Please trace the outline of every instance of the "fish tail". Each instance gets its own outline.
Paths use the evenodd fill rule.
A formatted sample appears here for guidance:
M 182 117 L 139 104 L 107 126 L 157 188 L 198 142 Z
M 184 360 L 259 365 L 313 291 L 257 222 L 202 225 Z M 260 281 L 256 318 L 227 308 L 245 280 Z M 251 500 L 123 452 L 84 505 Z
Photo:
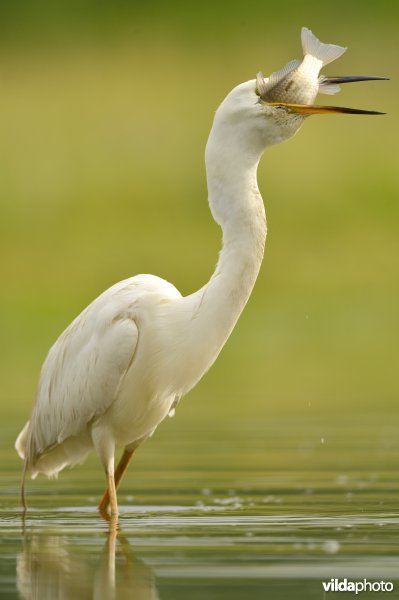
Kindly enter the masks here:
M 321 61 L 324 65 L 328 64 L 341 56 L 347 49 L 347 48 L 332 44 L 327 44 L 320 42 L 316 36 L 307 28 L 303 27 L 301 31 L 301 39 L 304 55 L 310 55 Z

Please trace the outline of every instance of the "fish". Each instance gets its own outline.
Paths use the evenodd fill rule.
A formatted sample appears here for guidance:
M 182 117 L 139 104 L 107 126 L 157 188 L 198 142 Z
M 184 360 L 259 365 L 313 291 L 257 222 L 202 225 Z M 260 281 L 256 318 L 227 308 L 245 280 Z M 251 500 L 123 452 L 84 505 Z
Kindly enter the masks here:
M 257 77 L 257 87 L 262 99 L 268 102 L 283 102 L 297 104 L 313 104 L 318 93 L 334 94 L 340 91 L 340 86 L 324 76 L 319 76 L 320 70 L 326 65 L 337 59 L 344 54 L 347 48 L 338 45 L 321 43 L 309 28 L 302 27 L 301 34 L 301 40 L 304 57 L 302 61 L 292 60 L 279 70 L 272 73 L 266 80 L 260 72 Z
M 352 114 L 385 114 L 380 112 L 342 107 L 313 105 L 314 101 L 318 93 L 335 94 L 341 90 L 339 83 L 345 83 L 374 80 L 387 80 L 387 77 L 363 76 L 320 76 L 320 70 L 326 65 L 343 55 L 347 48 L 342 46 L 322 43 L 307 27 L 301 27 L 301 39 L 304 57 L 302 61 L 292 60 L 279 70 L 271 74 L 268 78 L 264 78 L 262 72 L 258 73 L 256 80 L 256 92 L 264 103 L 304 116 L 317 113 L 322 114 L 347 113 Z

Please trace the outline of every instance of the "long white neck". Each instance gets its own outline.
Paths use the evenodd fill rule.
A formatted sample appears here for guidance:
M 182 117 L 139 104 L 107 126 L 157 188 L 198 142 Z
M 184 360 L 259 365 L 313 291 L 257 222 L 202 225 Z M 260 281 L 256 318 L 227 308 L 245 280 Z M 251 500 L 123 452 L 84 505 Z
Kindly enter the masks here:
M 202 288 L 187 298 L 193 309 L 190 326 L 195 329 L 194 335 L 198 342 L 196 357 L 199 363 L 208 360 L 209 365 L 205 365 L 205 370 L 212 364 L 232 331 L 250 295 L 256 280 L 263 257 L 266 234 L 266 220 L 263 202 L 258 189 L 256 176 L 257 168 L 264 146 L 257 147 L 246 142 L 247 138 L 239 123 L 235 126 L 225 125 L 215 120 L 206 148 L 206 159 L 207 179 L 210 208 L 215 219 L 222 226 L 223 236 L 223 244 L 215 270 L 209 282 Z

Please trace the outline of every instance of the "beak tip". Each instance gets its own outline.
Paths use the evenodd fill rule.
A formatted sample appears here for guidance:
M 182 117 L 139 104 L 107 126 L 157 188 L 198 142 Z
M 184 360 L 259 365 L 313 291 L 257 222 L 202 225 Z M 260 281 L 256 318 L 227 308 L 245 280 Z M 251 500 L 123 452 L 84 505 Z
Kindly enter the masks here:
M 341 84 L 357 82 L 368 81 L 372 81 L 391 80 L 387 77 L 373 76 L 323 76 L 323 83 L 328 85 L 329 84 Z

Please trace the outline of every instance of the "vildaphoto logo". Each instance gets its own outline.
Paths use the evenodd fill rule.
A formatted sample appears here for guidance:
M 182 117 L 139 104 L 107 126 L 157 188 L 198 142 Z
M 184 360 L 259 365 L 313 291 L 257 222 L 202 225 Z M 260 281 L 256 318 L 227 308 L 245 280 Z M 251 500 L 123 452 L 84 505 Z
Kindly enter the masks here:
M 369 581 L 365 579 L 358 581 L 351 581 L 346 578 L 342 579 L 332 578 L 331 580 L 322 582 L 323 587 L 325 592 L 354 592 L 357 594 L 364 592 L 392 592 L 394 588 L 393 583 L 388 581 Z

